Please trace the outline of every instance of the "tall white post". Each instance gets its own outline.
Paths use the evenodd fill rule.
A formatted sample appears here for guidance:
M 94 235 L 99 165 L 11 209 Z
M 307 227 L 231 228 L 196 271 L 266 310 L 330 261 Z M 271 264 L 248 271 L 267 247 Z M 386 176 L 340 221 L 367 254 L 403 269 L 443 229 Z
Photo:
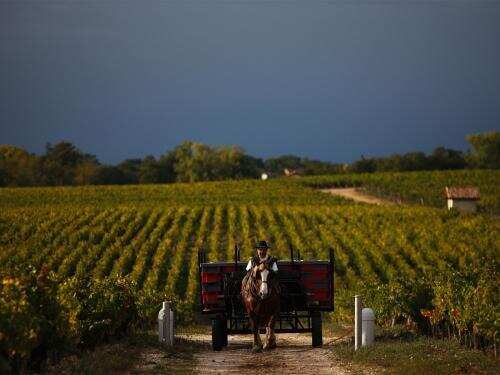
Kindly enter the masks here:
M 173 346 L 174 344 L 174 313 L 173 309 L 169 307 L 169 339 L 168 345 Z
M 361 347 L 362 341 L 362 305 L 361 296 L 357 295 L 355 297 L 355 350 L 357 350 Z

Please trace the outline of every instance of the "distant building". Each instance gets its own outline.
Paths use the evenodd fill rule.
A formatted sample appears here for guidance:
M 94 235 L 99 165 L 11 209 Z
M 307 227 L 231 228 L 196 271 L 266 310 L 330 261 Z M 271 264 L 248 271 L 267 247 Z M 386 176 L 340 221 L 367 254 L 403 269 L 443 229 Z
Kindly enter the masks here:
M 478 188 L 474 187 L 445 187 L 445 196 L 447 200 L 447 206 L 449 210 L 456 209 L 462 212 L 477 212 L 477 202 L 479 199 L 479 192 Z
M 296 170 L 285 168 L 283 172 L 286 177 L 290 177 L 298 175 L 298 171 Z

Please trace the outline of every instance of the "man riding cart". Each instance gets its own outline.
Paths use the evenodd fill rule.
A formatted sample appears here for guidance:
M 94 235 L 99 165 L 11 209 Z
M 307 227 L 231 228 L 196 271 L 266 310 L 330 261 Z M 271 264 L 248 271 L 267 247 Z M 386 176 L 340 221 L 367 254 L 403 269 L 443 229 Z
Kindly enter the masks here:
M 255 270 L 261 263 L 265 262 L 268 264 L 268 268 L 275 272 L 279 271 L 278 270 L 277 263 L 277 259 L 269 256 L 268 251 L 271 248 L 265 240 L 261 240 L 255 247 L 257 251 L 257 255 L 251 258 L 248 263 L 246 267 L 246 271 L 253 269 Z
M 246 269 L 247 273 L 243 279 L 241 287 L 241 297 L 247 313 L 254 338 L 253 351 L 258 352 L 264 349 L 272 349 L 276 347 L 276 340 L 274 332 L 275 322 L 279 315 L 280 305 L 280 294 L 279 281 L 276 275 L 278 268 L 276 259 L 269 256 L 267 253 L 269 246 L 266 241 L 260 241 L 256 247 L 258 253 L 248 263 Z M 260 327 L 265 327 L 266 331 L 266 341 L 263 346 L 260 339 L 259 330 Z
M 262 240 L 255 247 L 257 254 L 246 263 L 239 261 L 239 248 L 235 245 L 234 262 L 206 262 L 204 249 L 199 251 L 200 301 L 203 314 L 212 314 L 212 345 L 214 350 L 220 350 L 227 345 L 227 334 L 253 334 L 255 339 L 251 350 L 255 352 L 276 347 L 275 333 L 312 333 L 312 344 L 319 347 L 322 343 L 321 311 L 333 311 L 333 301 L 334 265 L 333 250 L 329 251 L 330 261 L 317 260 L 307 261 L 294 259 L 293 251 L 290 247 L 290 261 L 279 261 L 268 253 L 270 247 L 268 243 Z M 259 333 L 266 333 L 266 340 L 263 346 Z

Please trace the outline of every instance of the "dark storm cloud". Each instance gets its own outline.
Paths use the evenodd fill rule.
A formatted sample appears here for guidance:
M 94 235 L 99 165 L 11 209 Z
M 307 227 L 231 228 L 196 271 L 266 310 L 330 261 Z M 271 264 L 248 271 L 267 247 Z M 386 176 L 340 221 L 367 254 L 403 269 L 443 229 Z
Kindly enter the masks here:
M 0 143 L 13 143 L 40 153 L 45 142 L 66 139 L 110 162 L 148 153 L 158 154 L 188 138 L 214 144 L 239 144 L 258 157 L 289 153 L 335 161 L 350 161 L 361 156 L 420 150 L 429 151 L 438 145 L 465 149 L 464 137 L 467 133 L 498 129 L 500 121 L 500 2 L 476 1 L 168 1 L 0 1 Z

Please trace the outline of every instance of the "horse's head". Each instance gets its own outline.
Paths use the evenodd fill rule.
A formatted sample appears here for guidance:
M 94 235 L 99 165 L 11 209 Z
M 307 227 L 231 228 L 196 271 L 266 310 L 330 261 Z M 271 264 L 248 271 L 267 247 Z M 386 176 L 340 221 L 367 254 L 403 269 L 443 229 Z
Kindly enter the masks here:
M 257 268 L 257 270 L 254 275 L 254 277 L 258 279 L 258 276 L 260 276 L 260 282 L 259 295 L 261 299 L 265 299 L 270 296 L 269 295 L 269 289 L 268 284 L 270 271 L 267 267 L 266 263 L 261 263 Z

